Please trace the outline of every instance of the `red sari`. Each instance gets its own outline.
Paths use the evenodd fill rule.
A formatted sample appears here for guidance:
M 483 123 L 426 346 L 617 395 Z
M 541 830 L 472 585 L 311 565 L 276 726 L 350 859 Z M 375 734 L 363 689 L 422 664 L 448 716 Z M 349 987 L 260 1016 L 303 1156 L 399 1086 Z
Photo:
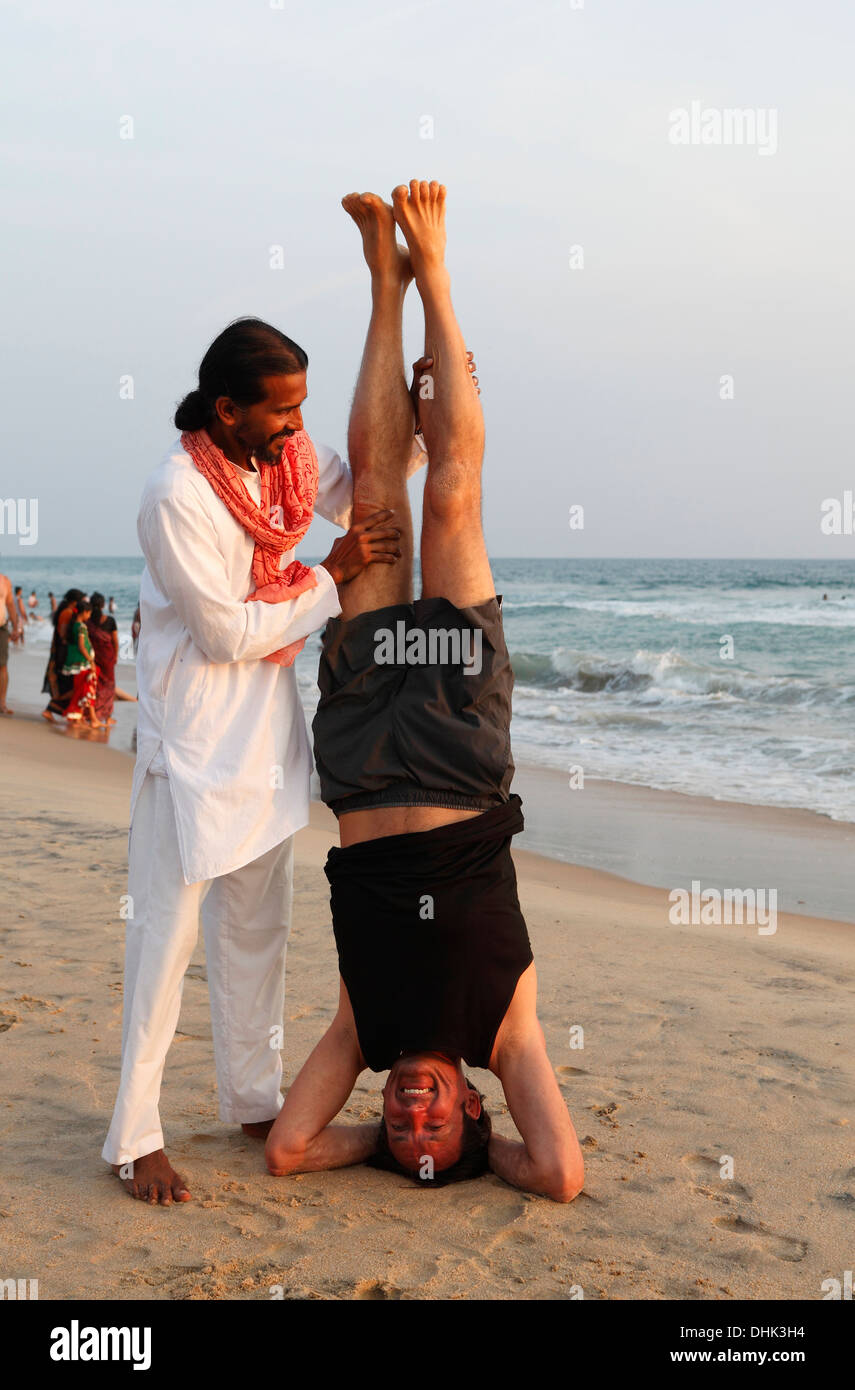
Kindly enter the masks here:
M 97 718 L 102 722 L 109 720 L 112 714 L 115 697 L 115 676 L 116 654 L 112 634 L 117 630 L 115 620 L 109 616 L 105 616 L 100 626 L 90 617 L 86 624 L 93 650 L 97 671 L 97 688 L 94 707 Z

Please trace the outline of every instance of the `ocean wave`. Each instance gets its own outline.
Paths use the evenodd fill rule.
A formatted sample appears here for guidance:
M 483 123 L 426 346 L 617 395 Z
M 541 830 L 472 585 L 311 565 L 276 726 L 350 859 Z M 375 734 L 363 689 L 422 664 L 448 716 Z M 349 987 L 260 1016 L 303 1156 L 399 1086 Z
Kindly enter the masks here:
M 581 612 L 600 613 L 613 617 L 676 622 L 694 626 L 721 626 L 739 625 L 823 628 L 855 628 L 855 601 L 849 605 L 836 599 L 825 602 L 813 600 L 803 605 L 752 605 L 731 595 L 724 594 L 697 599 L 687 597 L 654 600 L 565 598 L 543 607 L 556 607 Z M 519 607 L 538 607 L 519 603 Z
M 714 668 L 697 664 L 673 649 L 660 652 L 639 649 L 630 660 L 619 661 L 567 648 L 558 648 L 549 654 L 520 652 L 511 655 L 517 683 L 547 689 L 563 689 L 585 694 L 627 695 L 636 697 L 643 703 L 691 699 L 740 700 L 781 705 L 824 705 L 845 706 L 855 704 L 855 684 L 834 685 L 797 677 L 758 675 L 739 669 Z

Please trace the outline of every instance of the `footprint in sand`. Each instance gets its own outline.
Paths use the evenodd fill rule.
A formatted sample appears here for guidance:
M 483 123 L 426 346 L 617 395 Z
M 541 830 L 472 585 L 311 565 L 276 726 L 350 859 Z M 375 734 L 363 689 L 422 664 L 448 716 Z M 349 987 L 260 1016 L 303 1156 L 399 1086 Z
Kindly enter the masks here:
M 399 1300 L 403 1292 L 395 1286 L 379 1280 L 365 1280 L 355 1286 L 351 1297 L 356 1300 Z
M 0 1033 L 7 1031 L 20 1021 L 19 1016 L 10 1011 L 4 1009 L 0 1011 Z
M 839 1170 L 835 1176 L 836 1181 L 840 1183 L 840 1187 L 835 1191 L 825 1194 L 823 1200 L 851 1212 L 855 1211 L 855 1181 L 855 1166 L 843 1170 Z
M 584 1069 L 568 1065 L 555 1067 L 556 1073 L 567 1075 L 588 1075 L 587 1071 Z
M 619 1128 L 619 1122 L 614 1117 L 619 1108 L 619 1102 L 613 1101 L 601 1106 L 594 1106 L 590 1107 L 600 1120 L 614 1128 Z
M 699 1153 L 690 1153 L 682 1156 L 681 1162 L 687 1166 L 697 1181 L 705 1185 L 703 1191 L 707 1192 L 707 1185 L 714 1182 L 722 1193 L 726 1193 L 732 1196 L 739 1196 L 751 1201 L 751 1194 L 743 1185 L 732 1179 L 722 1179 L 720 1175 L 720 1164 L 718 1160 Z M 715 1187 L 711 1195 L 715 1195 Z
M 752 1244 L 759 1250 L 765 1249 L 779 1259 L 790 1262 L 797 1262 L 803 1259 L 807 1251 L 807 1242 L 775 1233 L 761 1223 L 752 1223 L 739 1216 L 715 1217 L 713 1224 L 736 1235 L 752 1237 Z

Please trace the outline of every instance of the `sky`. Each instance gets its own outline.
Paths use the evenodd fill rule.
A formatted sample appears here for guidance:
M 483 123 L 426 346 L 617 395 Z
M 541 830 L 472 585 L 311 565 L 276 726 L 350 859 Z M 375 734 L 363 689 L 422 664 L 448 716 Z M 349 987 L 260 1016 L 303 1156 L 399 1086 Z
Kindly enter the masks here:
M 74 0 L 6 0 L 2 21 L 2 261 L 7 272 L 2 336 L 3 432 L 0 501 L 38 499 L 38 539 L 29 554 L 133 555 L 142 482 L 177 438 L 170 419 L 211 339 L 234 317 L 256 313 L 302 343 L 310 358 L 305 424 L 312 437 L 344 451 L 348 413 L 368 315 L 368 281 L 356 230 L 339 205 L 349 190 L 389 192 L 412 176 L 447 184 L 449 259 L 457 315 L 478 367 L 487 426 L 483 522 L 493 556 L 845 557 L 855 555 L 855 536 L 821 532 L 822 502 L 855 490 L 851 426 L 853 363 L 853 86 L 855 15 L 848 0 L 524 0 L 421 0 L 403 4 L 320 0 Z M 409 291 L 404 349 L 410 363 L 421 353 L 419 303 Z M 323 555 L 336 532 L 318 519 L 303 551 Z M 4 556 L 20 543 L 2 506 Z M 739 144 L 724 112 L 748 112 Z M 271 268 L 271 247 L 282 247 L 282 268 Z

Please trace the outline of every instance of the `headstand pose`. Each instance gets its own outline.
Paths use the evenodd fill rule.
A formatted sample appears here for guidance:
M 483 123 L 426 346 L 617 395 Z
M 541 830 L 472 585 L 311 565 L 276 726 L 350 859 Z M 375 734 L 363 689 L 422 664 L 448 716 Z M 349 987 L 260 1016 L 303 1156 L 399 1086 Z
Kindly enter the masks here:
M 452 304 L 445 263 L 445 187 L 415 181 L 393 191 L 393 208 L 371 193 L 342 200 L 361 230 L 372 281 L 372 314 L 349 426 L 349 454 L 354 477 L 354 521 L 381 508 L 393 508 L 403 558 L 394 566 L 371 566 L 340 588 L 341 616 L 326 623 L 319 677 L 321 697 L 313 727 L 323 799 L 339 817 L 341 847 L 330 850 L 326 866 L 341 976 L 338 1014 L 294 1081 L 267 1140 L 267 1165 L 276 1176 L 367 1162 L 437 1185 L 492 1169 L 512 1185 L 565 1202 L 576 1196 L 583 1184 L 583 1158 L 547 1054 L 536 1012 L 536 975 L 510 852 L 511 837 L 523 828 L 520 798 L 508 792 L 513 774 L 509 735 L 512 675 L 481 524 L 480 474 L 484 440 L 483 415 Z M 413 273 L 425 310 L 425 352 L 419 418 L 429 458 L 421 541 L 422 596 L 412 602 L 412 531 L 405 474 L 416 421 L 404 376 L 401 331 L 403 296 Z M 388 1072 L 381 1124 L 332 1125 L 365 1068 Z M 522 1143 L 493 1134 L 481 1097 L 462 1070 L 462 1061 L 498 1075 Z M 396 245 L 396 221 L 410 253 Z

